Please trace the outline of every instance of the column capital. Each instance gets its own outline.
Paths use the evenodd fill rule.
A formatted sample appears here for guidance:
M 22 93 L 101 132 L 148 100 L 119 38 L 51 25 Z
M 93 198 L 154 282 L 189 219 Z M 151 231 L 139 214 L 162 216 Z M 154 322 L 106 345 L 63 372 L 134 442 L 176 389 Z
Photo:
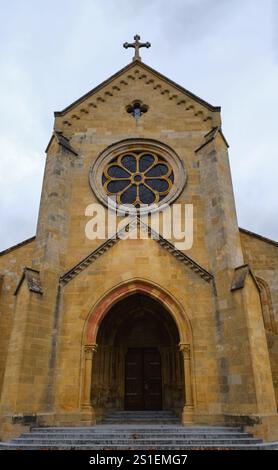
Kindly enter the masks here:
M 186 358 L 190 358 L 190 344 L 184 343 L 179 343 L 179 349 L 182 353 L 185 359 Z
M 98 345 L 96 344 L 92 344 L 88 345 L 85 345 L 84 347 L 84 351 L 86 356 L 89 355 L 93 355 L 97 350 Z

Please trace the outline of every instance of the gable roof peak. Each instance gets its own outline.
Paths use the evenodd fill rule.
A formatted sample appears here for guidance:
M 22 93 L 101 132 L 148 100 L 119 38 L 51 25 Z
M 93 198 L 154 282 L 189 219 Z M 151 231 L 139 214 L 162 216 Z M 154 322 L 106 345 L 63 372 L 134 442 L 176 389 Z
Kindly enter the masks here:
M 143 79 L 145 78 L 147 84 L 153 83 L 156 78 L 160 83 L 153 85 L 161 87 L 161 82 L 165 82 L 166 87 L 172 86 L 176 91 L 185 95 L 206 108 L 210 111 L 219 113 L 221 111 L 221 107 L 212 105 L 207 102 L 175 82 L 154 69 L 140 60 L 139 59 L 135 59 L 110 77 L 91 90 L 69 105 L 61 111 L 54 112 L 54 117 L 64 116 L 68 112 L 72 110 L 83 102 L 88 98 L 96 93 L 101 92 L 104 87 L 109 86 L 113 82 L 123 77 L 129 72 L 134 71 L 134 73 L 138 75 L 138 78 Z M 139 76 L 141 70 L 147 76 Z M 107 91 L 108 95 L 109 91 Z

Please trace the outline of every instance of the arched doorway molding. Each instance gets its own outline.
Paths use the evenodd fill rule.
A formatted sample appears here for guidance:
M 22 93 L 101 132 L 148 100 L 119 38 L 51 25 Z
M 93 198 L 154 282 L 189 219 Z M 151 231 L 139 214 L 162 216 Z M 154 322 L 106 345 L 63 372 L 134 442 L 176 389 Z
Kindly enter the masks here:
M 81 406 L 83 410 L 90 411 L 94 422 L 94 411 L 91 399 L 92 375 L 94 356 L 97 350 L 97 337 L 99 329 L 105 316 L 116 303 L 134 294 L 143 294 L 152 298 L 162 305 L 175 322 L 180 337 L 179 347 L 182 354 L 184 370 L 184 389 L 185 393 L 182 420 L 184 424 L 192 421 L 194 408 L 193 377 L 194 373 L 193 362 L 192 333 L 189 320 L 179 302 L 168 292 L 156 284 L 140 279 L 134 279 L 119 284 L 105 293 L 91 309 L 88 316 L 84 327 L 83 338 L 83 374 L 81 400 Z
M 101 323 L 107 313 L 114 304 L 128 296 L 137 293 L 142 293 L 150 296 L 162 304 L 175 321 L 179 333 L 180 343 L 191 344 L 192 346 L 192 332 L 190 322 L 183 308 L 177 300 L 168 292 L 160 286 L 143 279 L 134 279 L 134 280 L 123 282 L 114 287 L 105 293 L 91 309 L 87 318 L 84 329 L 83 340 L 83 345 L 97 344 L 96 343 L 97 334 Z

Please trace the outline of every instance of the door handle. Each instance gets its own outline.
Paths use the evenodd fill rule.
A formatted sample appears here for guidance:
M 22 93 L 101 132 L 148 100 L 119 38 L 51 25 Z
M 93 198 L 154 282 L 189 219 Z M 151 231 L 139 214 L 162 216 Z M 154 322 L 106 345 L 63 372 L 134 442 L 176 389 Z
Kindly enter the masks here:
M 147 391 L 149 388 L 148 384 L 146 382 L 144 385 L 144 389 Z

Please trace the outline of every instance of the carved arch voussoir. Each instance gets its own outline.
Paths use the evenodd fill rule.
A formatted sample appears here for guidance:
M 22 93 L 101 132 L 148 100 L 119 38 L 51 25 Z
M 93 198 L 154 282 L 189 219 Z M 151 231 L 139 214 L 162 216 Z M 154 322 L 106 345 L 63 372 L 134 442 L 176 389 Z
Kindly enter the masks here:
M 101 297 L 91 309 L 89 313 L 84 327 L 83 338 L 83 344 L 94 344 L 96 343 L 98 331 L 101 324 L 106 315 L 113 305 L 125 298 L 136 293 L 142 293 L 148 295 L 162 304 L 169 313 L 175 322 L 178 329 L 181 343 L 192 344 L 192 330 L 190 321 L 184 309 L 176 299 L 174 299 L 172 295 L 160 286 L 143 279 L 131 279 L 114 287 Z

